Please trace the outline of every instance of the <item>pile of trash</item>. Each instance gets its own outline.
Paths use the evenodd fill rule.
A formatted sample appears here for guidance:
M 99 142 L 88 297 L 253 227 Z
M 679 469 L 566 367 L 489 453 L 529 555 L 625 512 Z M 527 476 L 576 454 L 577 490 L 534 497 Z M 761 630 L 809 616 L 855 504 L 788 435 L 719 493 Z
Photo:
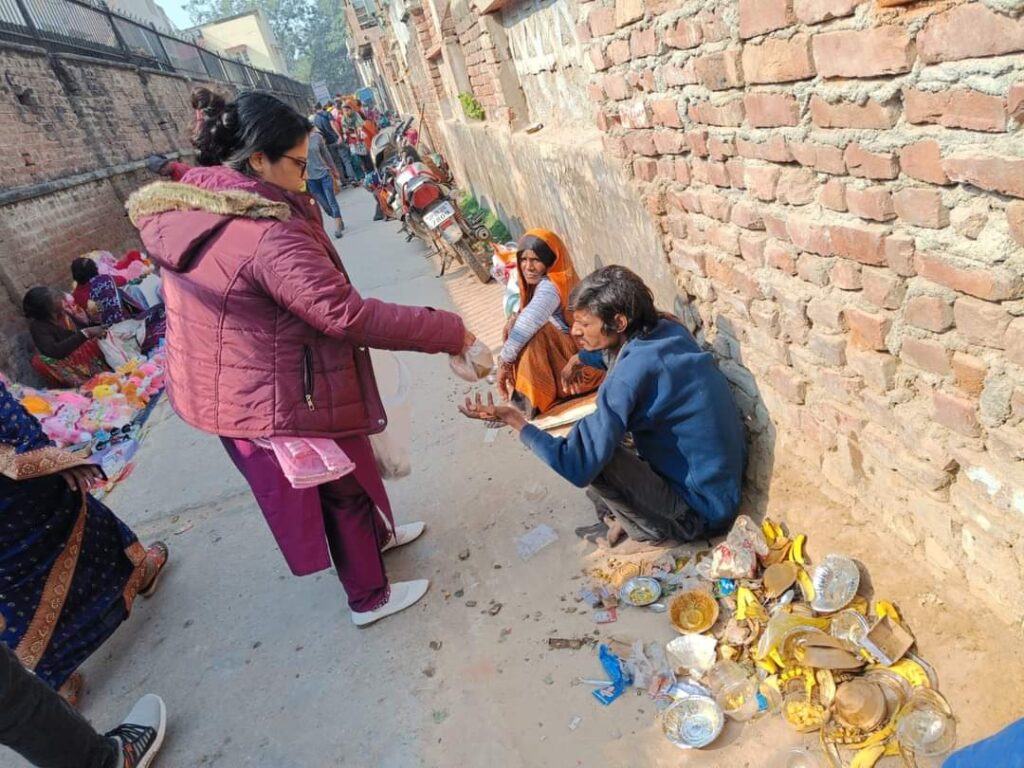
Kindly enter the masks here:
M 783 526 L 767 518 L 760 527 L 742 515 L 724 542 L 692 559 L 669 553 L 652 562 L 622 564 L 612 570 L 596 572 L 579 594 L 594 610 L 593 621 L 604 624 L 616 621 L 620 610 L 643 609 L 663 613 L 679 636 L 665 645 L 612 641 L 598 649 L 607 678 L 592 695 L 608 705 L 632 686 L 647 693 L 656 701 L 665 735 L 674 745 L 687 749 L 705 747 L 716 741 L 728 717 L 739 722 L 776 714 L 799 733 L 817 733 L 823 753 L 832 767 L 872 768 L 883 756 L 899 756 L 911 767 L 917 757 L 940 756 L 952 750 L 955 742 L 955 721 L 930 665 L 913 652 L 914 638 L 893 603 L 882 600 L 871 601 L 861 593 L 861 565 L 843 554 L 829 554 L 812 566 L 806 554 L 806 535 L 790 535 Z

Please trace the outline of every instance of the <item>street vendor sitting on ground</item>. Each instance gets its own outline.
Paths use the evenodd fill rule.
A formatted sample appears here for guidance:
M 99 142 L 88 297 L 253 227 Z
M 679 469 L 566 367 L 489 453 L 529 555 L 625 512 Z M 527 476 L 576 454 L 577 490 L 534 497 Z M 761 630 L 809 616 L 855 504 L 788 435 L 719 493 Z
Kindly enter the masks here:
M 569 377 L 562 377 L 562 371 L 578 350 L 570 335 L 571 315 L 568 311 L 569 296 L 579 281 L 565 247 L 558 235 L 546 230 L 532 228 L 519 240 L 516 256 L 516 264 L 520 296 L 520 310 L 510 318 L 505 331 L 505 341 L 499 357 L 498 391 L 506 401 L 512 401 L 529 416 L 545 413 L 560 401 L 594 391 L 603 379 L 604 372 L 588 367 L 577 367 Z
M 527 423 L 521 411 L 511 406 L 467 400 L 461 410 L 467 417 L 502 422 L 520 432 L 521 440 L 549 466 L 578 487 L 591 486 L 588 495 L 596 505 L 601 523 L 589 529 L 577 529 L 580 535 L 606 530 L 609 543 L 614 545 L 624 533 L 636 541 L 690 541 L 725 533 L 735 518 L 740 501 L 746 454 L 744 429 L 727 382 L 710 353 L 703 351 L 684 326 L 656 311 L 652 293 L 640 278 L 624 267 L 612 266 L 597 270 L 578 285 L 572 294 L 573 334 L 582 351 L 569 365 L 567 370 L 589 364 L 607 370 L 607 376 L 598 390 L 597 411 L 578 422 L 566 438 L 554 437 Z M 622 444 L 630 434 L 635 451 Z

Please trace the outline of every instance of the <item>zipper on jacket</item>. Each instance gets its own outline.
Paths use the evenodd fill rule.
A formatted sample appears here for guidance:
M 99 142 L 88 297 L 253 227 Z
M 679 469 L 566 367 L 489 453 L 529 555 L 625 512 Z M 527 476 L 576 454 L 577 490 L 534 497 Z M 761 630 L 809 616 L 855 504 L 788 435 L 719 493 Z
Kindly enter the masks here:
M 308 410 L 315 411 L 315 405 L 313 397 L 314 391 L 314 375 L 313 356 L 312 349 L 308 346 L 303 346 L 303 377 L 304 397 Z

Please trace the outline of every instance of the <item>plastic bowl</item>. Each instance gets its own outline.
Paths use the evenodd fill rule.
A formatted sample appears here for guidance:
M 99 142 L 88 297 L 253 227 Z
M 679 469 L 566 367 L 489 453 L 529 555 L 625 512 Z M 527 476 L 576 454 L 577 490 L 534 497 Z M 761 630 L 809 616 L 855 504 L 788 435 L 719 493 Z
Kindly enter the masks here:
M 673 598 L 669 606 L 669 615 L 672 626 L 681 634 L 705 632 L 713 626 L 719 615 L 719 605 L 713 596 L 705 590 L 699 589 L 692 589 L 678 594 Z
M 637 576 L 628 580 L 620 589 L 620 601 L 627 604 L 640 607 L 650 605 L 658 600 L 662 592 L 661 584 L 655 579 L 650 577 Z
M 838 554 L 830 554 L 814 569 L 812 580 L 815 592 L 811 605 L 814 610 L 820 613 L 833 613 L 841 610 L 849 604 L 857 594 L 860 580 L 860 573 L 856 562 L 849 558 Z
M 714 700 L 705 696 L 692 696 L 675 701 L 662 715 L 662 729 L 669 741 L 681 749 L 698 749 L 710 745 L 720 734 L 724 725 L 724 713 Z

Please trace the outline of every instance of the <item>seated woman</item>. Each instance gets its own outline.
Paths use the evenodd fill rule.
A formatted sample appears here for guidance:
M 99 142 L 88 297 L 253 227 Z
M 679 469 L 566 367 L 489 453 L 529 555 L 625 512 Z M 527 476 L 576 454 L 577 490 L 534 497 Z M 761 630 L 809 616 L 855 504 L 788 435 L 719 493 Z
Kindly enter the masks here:
M 61 294 L 46 287 L 39 286 L 28 290 L 23 299 L 23 311 L 29 321 L 29 330 L 38 352 L 31 360 L 32 367 L 47 380 L 47 385 L 61 387 L 78 387 L 99 372 L 110 371 L 101 350 L 97 339 L 106 332 L 103 326 L 95 326 L 76 329 L 64 310 Z
M 74 260 L 71 265 L 72 276 L 76 284 L 73 294 L 76 305 L 88 312 L 89 316 L 104 326 L 110 326 L 128 319 L 138 319 L 146 322 L 146 337 L 142 345 L 142 351 L 146 352 L 155 347 L 166 331 L 163 305 L 145 311 L 131 303 L 121 289 L 127 283 L 123 277 L 100 274 L 97 263 L 93 259 L 81 257 Z
M 518 244 L 517 265 L 520 294 L 520 309 L 506 328 L 506 340 L 500 354 L 498 390 L 506 400 L 515 400 L 528 416 L 545 413 L 558 402 L 596 390 L 605 374 L 593 368 L 579 367 L 564 381 L 561 374 L 578 350 L 569 333 L 571 321 L 568 310 L 569 295 L 579 281 L 562 241 L 552 232 L 540 229 L 528 230 Z

